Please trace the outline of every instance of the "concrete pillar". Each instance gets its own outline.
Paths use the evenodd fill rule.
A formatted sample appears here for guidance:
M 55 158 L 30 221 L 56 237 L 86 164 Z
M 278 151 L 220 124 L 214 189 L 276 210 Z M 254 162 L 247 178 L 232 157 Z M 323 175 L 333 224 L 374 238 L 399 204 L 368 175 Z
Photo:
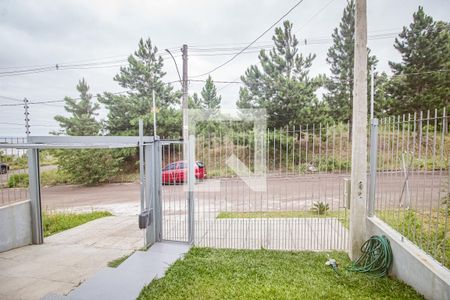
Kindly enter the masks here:
M 367 29 L 366 6 L 366 0 L 356 0 L 355 28 L 355 43 L 354 66 L 354 80 L 353 101 L 352 124 L 352 164 L 351 177 L 352 181 L 351 188 L 350 231 L 350 235 L 349 256 L 353 260 L 360 256 L 360 249 L 366 238 L 367 197 L 367 116 L 368 112 L 367 107 Z

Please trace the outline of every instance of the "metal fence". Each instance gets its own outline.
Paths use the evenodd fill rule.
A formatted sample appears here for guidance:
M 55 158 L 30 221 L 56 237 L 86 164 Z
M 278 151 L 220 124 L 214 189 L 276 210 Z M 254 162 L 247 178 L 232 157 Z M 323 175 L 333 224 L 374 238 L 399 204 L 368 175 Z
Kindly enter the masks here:
M 344 179 L 349 177 L 351 148 L 347 123 L 334 125 L 311 125 L 267 130 L 265 137 L 267 190 L 263 192 L 254 190 L 234 172 L 227 160 L 232 153 L 253 171 L 254 167 L 254 135 L 251 129 L 228 126 L 197 134 L 196 139 L 196 159 L 204 164 L 207 173 L 206 178 L 198 178 L 196 185 L 195 200 L 195 244 L 202 246 L 232 248 L 262 248 L 286 250 L 313 250 L 346 249 L 348 240 L 348 213 L 344 199 L 345 187 Z M 187 198 L 182 185 L 175 181 L 162 186 L 163 218 L 163 239 L 187 241 Z M 168 144 L 163 147 L 162 153 L 163 167 L 170 168 L 170 163 L 182 160 L 182 144 Z
M 378 127 L 377 172 L 375 214 L 398 231 L 405 237 L 417 245 L 447 267 L 450 266 L 449 218 L 450 198 L 450 159 L 450 136 L 448 132 L 448 117 L 444 111 L 439 114 L 436 109 L 433 113 L 429 111 L 381 119 Z
M 29 198 L 28 187 L 28 164 L 27 151 L 22 149 L 2 148 L 2 144 L 21 143 L 26 143 L 26 137 L 0 137 L 0 207 L 28 199 Z

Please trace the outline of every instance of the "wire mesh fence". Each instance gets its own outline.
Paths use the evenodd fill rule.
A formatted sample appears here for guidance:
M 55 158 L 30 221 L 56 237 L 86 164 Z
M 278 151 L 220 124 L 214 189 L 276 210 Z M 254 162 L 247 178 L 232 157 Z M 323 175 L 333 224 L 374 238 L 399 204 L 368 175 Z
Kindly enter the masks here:
M 345 187 L 344 178 L 349 178 L 351 149 L 348 124 L 302 126 L 267 130 L 264 138 L 265 144 L 267 190 L 257 191 L 236 173 L 236 169 L 229 160 L 230 155 L 235 155 L 252 173 L 255 169 L 255 145 L 254 134 L 251 129 L 229 126 L 201 132 L 196 137 L 196 157 L 195 226 L 195 243 L 200 246 L 234 248 L 262 248 L 288 250 L 309 250 L 346 249 L 348 237 L 348 213 L 344 199 Z M 162 153 L 163 167 L 163 239 L 187 241 L 187 198 L 182 186 L 184 162 L 182 160 L 182 144 L 170 144 L 163 147 Z
M 378 157 L 375 214 L 398 231 L 405 237 L 417 245 L 445 266 L 449 267 L 450 246 L 449 237 L 450 173 L 449 161 L 450 153 L 450 137 L 448 129 L 448 117 L 444 111 L 440 113 L 436 110 L 380 119 L 378 134 Z
M 0 207 L 29 199 L 28 186 L 28 166 L 27 151 L 23 149 L 11 148 L 2 148 L 2 144 L 12 144 L 25 143 L 27 138 L 21 137 L 0 137 Z

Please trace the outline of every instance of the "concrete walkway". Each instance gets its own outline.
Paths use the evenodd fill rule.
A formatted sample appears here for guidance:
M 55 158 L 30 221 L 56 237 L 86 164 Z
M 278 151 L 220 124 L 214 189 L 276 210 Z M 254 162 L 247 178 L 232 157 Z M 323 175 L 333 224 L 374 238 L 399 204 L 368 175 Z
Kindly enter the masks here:
M 46 238 L 43 245 L 32 245 L 0 253 L 0 299 L 14 300 L 19 299 L 40 299 L 49 293 L 66 294 L 102 269 L 106 267 L 108 262 L 128 254 L 137 249 L 142 248 L 143 244 L 143 233 L 138 229 L 136 216 L 113 216 L 95 220 L 74 228 Z
M 348 231 L 340 220 L 336 218 L 231 218 L 229 219 L 208 219 L 195 221 L 195 245 L 202 247 L 245 249 L 262 249 L 298 251 L 310 250 L 317 251 L 346 250 L 348 243 Z M 178 216 L 168 216 L 164 219 L 163 226 L 163 238 L 167 240 L 187 241 L 187 220 Z
M 102 299 L 115 300 L 133 300 L 137 298 L 143 287 L 150 283 L 154 279 L 161 278 L 165 273 L 169 266 L 184 255 L 190 249 L 189 245 L 182 243 L 161 242 L 153 245 L 146 251 L 137 251 L 116 268 L 105 268 L 96 274 L 66 296 L 62 296 L 55 294 L 50 294 L 43 298 L 43 300 L 57 300 L 61 299 L 82 300 Z

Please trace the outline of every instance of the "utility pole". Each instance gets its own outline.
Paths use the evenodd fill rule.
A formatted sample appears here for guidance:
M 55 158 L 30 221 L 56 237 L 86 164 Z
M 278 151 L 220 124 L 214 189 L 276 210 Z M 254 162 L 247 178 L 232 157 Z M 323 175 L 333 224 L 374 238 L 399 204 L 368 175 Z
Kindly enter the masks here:
M 188 133 L 188 118 L 187 114 L 188 104 L 188 85 L 187 54 L 187 46 L 185 43 L 181 49 L 183 60 L 183 83 L 182 81 L 183 87 L 183 98 L 181 103 L 181 107 L 183 115 L 183 141 L 187 143 Z
M 354 260 L 360 256 L 360 249 L 366 238 L 367 196 L 367 121 L 367 29 L 366 0 L 356 0 L 355 29 L 354 81 L 352 123 L 352 151 L 351 174 L 351 198 L 350 221 L 350 236 L 349 254 L 351 259 Z
M 374 65 L 371 65 L 371 88 L 370 111 L 370 119 L 372 120 L 374 117 Z
M 27 141 L 30 134 L 30 127 L 29 120 L 30 122 L 29 115 L 29 107 L 27 98 L 24 98 L 24 107 L 25 113 L 24 111 L 25 119 L 25 127 L 26 131 L 25 131 L 27 139 Z

